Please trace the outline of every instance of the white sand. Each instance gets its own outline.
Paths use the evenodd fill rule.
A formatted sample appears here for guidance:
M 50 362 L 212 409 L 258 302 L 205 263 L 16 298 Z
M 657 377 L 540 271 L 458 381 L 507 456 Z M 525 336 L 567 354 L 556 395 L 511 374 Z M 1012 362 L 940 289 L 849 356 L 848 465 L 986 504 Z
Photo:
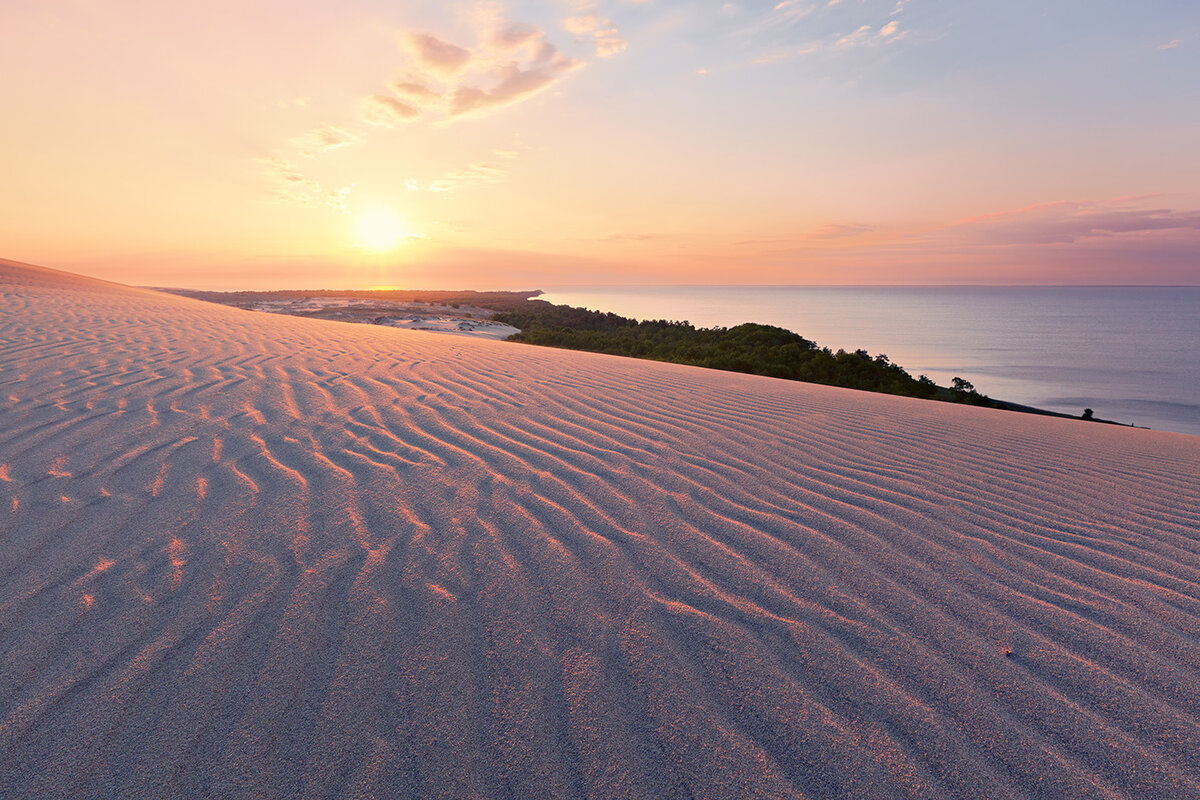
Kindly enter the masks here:
M 1200 438 L 920 401 L 639 361 L 424 333 L 247 312 L 7 263 L 0 265 L 0 797 L 243 798 L 752 798 L 1200 798 Z
M 484 338 L 498 340 L 503 340 L 514 334 L 520 333 L 519 329 L 509 325 L 484 319 L 477 320 L 443 316 L 426 316 L 424 317 L 389 317 L 382 324 L 391 327 L 414 330 L 431 331 L 475 338 Z
M 253 305 L 254 310 L 274 313 L 297 314 L 336 320 L 343 315 L 346 321 L 379 324 L 399 328 L 430 331 L 470 337 L 502 340 L 521 332 L 516 327 L 491 320 L 496 311 L 467 305 L 456 307 L 427 303 L 318 296 L 295 299 L 259 301 Z M 370 309 L 368 317 L 362 314 L 363 307 Z M 388 308 L 390 313 L 378 314 L 381 308 Z

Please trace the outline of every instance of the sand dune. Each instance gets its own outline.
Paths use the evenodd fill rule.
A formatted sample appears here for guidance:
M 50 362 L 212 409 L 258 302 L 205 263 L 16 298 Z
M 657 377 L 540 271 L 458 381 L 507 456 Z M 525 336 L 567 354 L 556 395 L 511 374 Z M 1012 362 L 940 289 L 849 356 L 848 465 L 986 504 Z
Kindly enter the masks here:
M 978 409 L 574 352 L 247 312 L 5 262 L 0 277 L 0 797 L 751 798 L 1200 798 L 1200 438 Z

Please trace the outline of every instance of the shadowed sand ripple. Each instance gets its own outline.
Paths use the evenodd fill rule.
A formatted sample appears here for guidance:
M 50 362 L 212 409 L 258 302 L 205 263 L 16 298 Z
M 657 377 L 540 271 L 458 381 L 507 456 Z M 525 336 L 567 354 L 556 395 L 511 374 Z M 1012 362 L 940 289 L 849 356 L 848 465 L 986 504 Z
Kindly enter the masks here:
M 244 312 L 5 262 L 0 278 L 0 797 L 775 798 L 1197 798 L 1200 790 L 1200 439 L 891 397 L 604 356 Z

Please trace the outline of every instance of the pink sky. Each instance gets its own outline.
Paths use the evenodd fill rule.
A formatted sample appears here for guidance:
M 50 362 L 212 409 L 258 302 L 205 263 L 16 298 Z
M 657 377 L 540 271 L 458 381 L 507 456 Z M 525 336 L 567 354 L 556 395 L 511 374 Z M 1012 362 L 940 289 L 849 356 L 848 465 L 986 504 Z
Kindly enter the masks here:
M 523 288 L 619 283 L 1200 283 L 1200 80 L 1200 14 L 1191 3 L 1154 1 L 1137 13 L 1106 9 L 1083 21 L 1053 10 L 969 10 L 949 2 L 722 3 L 699 8 L 655 0 L 585 0 L 437 5 L 400 2 L 211 4 L 195 7 L 122 1 L 20 2 L 0 9 L 0 95 L 5 176 L 0 202 L 0 256 L 133 283 L 205 287 L 360 286 Z

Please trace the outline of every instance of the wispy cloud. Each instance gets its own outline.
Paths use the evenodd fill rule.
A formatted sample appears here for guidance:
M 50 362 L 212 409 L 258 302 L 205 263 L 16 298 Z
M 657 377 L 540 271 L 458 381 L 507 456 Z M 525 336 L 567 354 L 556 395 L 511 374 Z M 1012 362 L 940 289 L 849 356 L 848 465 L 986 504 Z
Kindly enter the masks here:
M 272 187 L 276 198 L 284 202 L 312 208 L 326 207 L 339 211 L 345 211 L 346 202 L 353 189 L 347 186 L 331 189 L 308 177 L 295 165 L 281 158 L 273 157 L 259 160 Z
M 491 111 L 521 102 L 557 84 L 566 75 L 584 66 L 584 62 L 559 51 L 540 27 L 506 19 L 498 2 L 480 2 L 464 13 L 473 30 L 475 42 L 471 47 L 425 31 L 403 31 L 396 35 L 403 58 L 399 77 L 386 85 L 391 94 L 375 93 L 359 99 L 360 115 L 371 125 L 385 127 L 421 116 L 444 120 Z M 598 13 L 596 0 L 564 0 L 572 13 L 564 21 L 568 31 L 591 38 L 599 57 L 613 56 L 625 48 L 625 42 L 609 18 Z M 356 141 L 355 133 L 328 125 L 292 142 L 303 147 L 305 156 Z
M 389 88 L 398 96 L 416 103 L 437 103 L 441 98 L 441 94 L 418 80 L 397 80 L 389 84 Z
M 811 15 L 820 7 L 819 3 L 812 2 L 808 0 L 783 0 L 773 6 L 772 16 L 776 21 L 783 20 L 796 20 L 805 18 Z M 829 6 L 836 5 L 836 1 L 827 5 Z
M 421 116 L 421 111 L 412 105 L 408 104 L 388 95 L 377 94 L 364 97 L 360 103 L 360 110 L 363 120 L 369 124 L 380 127 L 392 127 L 401 122 L 416 119 Z
M 1105 259 L 1118 253 L 1127 272 L 1130 259 L 1141 255 L 1145 260 L 1190 263 L 1194 272 L 1194 253 L 1200 251 L 1200 210 L 1151 206 L 1152 196 L 1046 203 L 963 218 L 920 228 L 874 228 L 863 225 L 832 224 L 804 237 L 765 251 L 762 255 L 791 258 L 819 253 L 842 252 L 849 257 L 897 259 L 896 263 L 947 258 L 958 259 L 961 267 L 976 261 L 997 264 L 1007 261 L 1012 266 L 1070 262 L 1084 265 L 1086 255 Z M 744 244 L 768 245 L 772 242 L 753 242 Z M 1190 262 L 1183 256 L 1190 251 L 1192 255 Z
M 475 41 L 469 46 L 426 31 L 401 31 L 395 35 L 401 59 L 396 77 L 380 91 L 358 98 L 358 125 L 322 125 L 287 141 L 268 161 L 270 176 L 280 198 L 307 205 L 334 205 L 344 202 L 344 195 L 329 191 L 304 175 L 291 159 L 313 159 L 327 152 L 363 142 L 374 129 L 386 129 L 421 121 L 443 123 L 497 111 L 519 104 L 556 86 L 563 78 L 584 66 L 584 62 L 560 51 L 537 26 L 507 19 L 498 3 L 484 1 L 462 12 Z M 626 45 L 608 18 L 594 12 L 594 0 L 567 0 L 580 19 L 574 29 L 592 40 L 600 57 L 612 56 Z M 508 171 L 502 163 L 516 154 L 497 150 L 495 161 L 480 161 L 447 173 L 427 188 L 444 193 L 469 185 L 502 180 Z
M 613 232 L 600 237 L 598 241 L 609 243 L 632 242 L 641 242 L 650 241 L 663 238 L 663 234 L 645 233 L 627 233 Z
M 825 52 L 845 51 L 861 47 L 875 47 L 908 38 L 908 33 L 896 17 L 903 12 L 906 0 L 889 5 L 865 0 L 852 4 L 839 0 L 780 0 L 765 11 L 753 16 L 739 13 L 743 10 L 728 3 L 741 16 L 749 17 L 747 22 L 731 32 L 731 36 L 743 39 L 753 48 L 754 43 L 773 42 L 774 46 L 765 50 L 761 49 L 747 60 L 715 68 L 709 66 L 695 72 L 702 75 L 727 69 L 780 64 L 799 58 Z M 858 25 L 848 31 L 842 26 L 847 19 L 857 21 Z
M 1107 201 L 1072 201 L 1035 205 L 1010 211 L 958 220 L 946 227 L 938 236 L 990 245 L 1009 245 L 1030 244 L 1039 245 L 1072 244 L 1088 239 L 1099 239 L 1173 231 L 1200 231 L 1200 211 L 1163 208 L 1134 208 L 1128 200 Z
M 346 129 L 331 125 L 327 125 L 315 129 L 290 140 L 300 155 L 310 158 L 327 151 L 347 146 L 362 141 L 360 136 Z
M 581 38 L 590 38 L 595 49 L 596 55 L 601 58 L 609 58 L 619 54 L 627 49 L 627 42 L 611 19 L 599 13 L 597 0 L 567 0 L 568 15 L 561 21 L 565 30 Z
M 446 173 L 443 177 L 431 183 L 428 190 L 440 193 L 453 191 L 468 186 L 484 183 L 495 183 L 504 180 L 508 174 L 508 166 L 504 163 L 516 159 L 519 154 L 515 151 L 504 149 L 497 149 L 493 151 L 493 160 L 473 162 L 466 167 Z
M 590 33 L 602 25 L 602 18 L 595 14 L 581 14 L 568 17 L 563 20 L 563 28 L 569 32 L 577 35 Z
M 475 29 L 476 44 L 470 48 L 438 38 L 429 33 L 403 34 L 401 38 L 407 58 L 403 77 L 389 85 L 393 92 L 414 109 L 451 119 L 488 112 L 523 101 L 551 87 L 568 74 L 583 66 L 584 62 L 561 53 L 548 39 L 544 31 L 535 26 L 506 19 L 496 4 L 484 3 L 475 7 L 469 17 Z
M 736 15 L 743 22 L 730 32 L 732 36 L 752 40 L 765 36 L 773 38 L 788 34 L 794 26 L 808 18 L 822 8 L 820 3 L 797 0 L 784 0 L 770 7 L 767 11 L 756 14 L 740 8 L 737 10 L 746 12 Z
M 464 69 L 472 61 L 472 52 L 467 49 L 442 40 L 431 34 L 422 32 L 405 32 L 400 35 L 401 45 L 422 68 L 443 75 L 452 75 Z
M 1174 38 L 1156 47 L 1160 51 L 1164 51 L 1173 50 L 1193 42 L 1200 38 L 1200 34 L 1195 34 L 1188 36 Z
M 1017 282 L 1040 283 L 1050 280 L 1087 283 L 1125 282 L 1153 276 L 1155 281 L 1193 282 L 1197 276 L 1195 254 L 1200 251 L 1200 210 L 1164 206 L 1161 197 L 1130 197 L 1046 203 L 916 227 L 831 224 L 791 240 L 754 240 L 733 243 L 745 253 L 738 260 L 751 259 L 778 271 L 782 281 L 800 264 L 815 265 L 816 270 L 836 268 L 840 279 L 868 282 L 895 280 L 898 267 L 909 266 L 927 282 Z
M 493 183 L 502 181 L 507 175 L 507 169 L 503 166 L 494 162 L 479 161 L 472 163 L 465 168 L 447 173 L 444 177 L 433 182 L 430 186 L 430 191 L 437 192 L 449 192 L 463 187 L 481 183 Z
M 812 234 L 812 238 L 819 239 L 841 239 L 855 237 L 871 232 L 875 229 L 870 226 L 859 224 L 835 224 L 831 223 L 823 227 L 816 232 Z
M 838 37 L 835 43 L 838 48 L 865 46 L 875 46 L 901 37 L 898 33 L 899 25 L 898 20 L 892 20 L 877 29 L 869 25 L 863 25 L 851 33 Z
M 490 43 L 493 48 L 502 52 L 510 52 L 536 42 L 542 38 L 543 32 L 535 26 L 523 23 L 507 21 L 503 21 L 494 28 L 490 38 Z
M 583 63 L 556 51 L 552 46 L 546 45 L 536 60 L 524 66 L 515 63 L 499 68 L 490 84 L 478 85 L 460 84 L 452 95 L 448 110 L 451 117 L 457 117 L 489 110 L 516 103 L 548 88 L 569 72 L 581 67 Z

